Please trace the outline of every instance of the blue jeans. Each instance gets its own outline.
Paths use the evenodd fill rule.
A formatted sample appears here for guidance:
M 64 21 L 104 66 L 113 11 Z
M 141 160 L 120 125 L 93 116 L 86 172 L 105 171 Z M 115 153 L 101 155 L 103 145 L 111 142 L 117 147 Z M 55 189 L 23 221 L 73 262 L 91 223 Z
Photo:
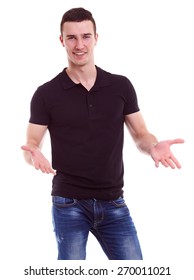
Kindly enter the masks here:
M 100 244 L 108 259 L 113 260 L 142 260 L 142 254 L 138 239 L 136 230 L 128 209 L 123 198 L 121 197 L 115 200 L 108 201 L 96 200 L 94 199 L 82 200 L 53 196 L 52 199 L 53 203 L 52 210 L 53 222 L 58 248 L 58 260 L 86 260 L 86 246 L 89 232 L 93 233 Z

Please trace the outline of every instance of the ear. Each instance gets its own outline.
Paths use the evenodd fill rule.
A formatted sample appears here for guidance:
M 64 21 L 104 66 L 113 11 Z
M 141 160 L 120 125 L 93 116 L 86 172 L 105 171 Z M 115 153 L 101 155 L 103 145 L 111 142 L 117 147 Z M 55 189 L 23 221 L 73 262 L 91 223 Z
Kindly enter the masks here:
M 96 32 L 95 39 L 96 42 L 95 43 L 96 46 L 98 39 L 98 34 Z
M 60 41 L 64 48 L 63 37 L 61 34 L 59 38 L 60 40 Z

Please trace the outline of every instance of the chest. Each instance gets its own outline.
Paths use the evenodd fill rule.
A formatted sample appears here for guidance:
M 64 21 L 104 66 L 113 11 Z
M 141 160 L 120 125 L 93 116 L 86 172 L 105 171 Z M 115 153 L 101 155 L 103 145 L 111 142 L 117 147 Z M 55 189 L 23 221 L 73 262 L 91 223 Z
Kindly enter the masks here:
M 73 90 L 75 91 L 70 91 L 63 94 L 57 96 L 50 105 L 49 110 L 51 125 L 62 125 L 68 126 L 72 125 L 77 126 L 83 125 L 88 122 L 93 123 L 99 122 L 103 123 L 112 122 L 123 119 L 124 100 L 120 94 L 116 92 L 110 93 L 108 90 L 104 89 L 100 91 L 87 92 L 86 90 L 81 89 Z

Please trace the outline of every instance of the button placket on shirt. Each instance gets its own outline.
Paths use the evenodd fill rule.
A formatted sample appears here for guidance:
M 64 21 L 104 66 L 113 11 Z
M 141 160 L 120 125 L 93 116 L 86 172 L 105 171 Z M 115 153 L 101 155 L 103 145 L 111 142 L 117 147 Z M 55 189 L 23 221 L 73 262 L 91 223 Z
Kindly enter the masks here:
M 95 108 L 93 97 L 95 93 L 96 92 L 91 92 L 93 93 L 88 93 L 87 96 L 87 103 L 89 116 L 91 119 L 95 117 L 96 113 L 95 110 L 96 112 Z

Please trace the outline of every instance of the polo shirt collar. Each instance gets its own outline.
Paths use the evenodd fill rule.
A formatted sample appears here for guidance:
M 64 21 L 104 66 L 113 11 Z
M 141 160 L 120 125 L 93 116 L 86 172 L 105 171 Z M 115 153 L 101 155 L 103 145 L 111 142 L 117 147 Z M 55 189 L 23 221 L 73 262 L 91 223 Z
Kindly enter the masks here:
M 95 83 L 92 89 L 95 90 L 99 89 L 97 88 L 108 86 L 110 83 L 110 81 L 108 73 L 100 68 L 101 67 L 96 66 L 97 71 L 97 75 Z M 67 74 L 66 71 L 67 68 L 63 68 L 65 69 L 61 72 L 60 78 L 60 82 L 61 82 L 63 87 L 65 90 L 71 88 L 75 86 L 77 86 L 77 84 L 73 82 Z
M 93 89 L 97 89 L 102 87 L 106 87 L 106 86 L 110 85 L 110 75 L 105 71 L 99 67 L 96 66 L 97 72 L 97 77 L 93 87 Z

